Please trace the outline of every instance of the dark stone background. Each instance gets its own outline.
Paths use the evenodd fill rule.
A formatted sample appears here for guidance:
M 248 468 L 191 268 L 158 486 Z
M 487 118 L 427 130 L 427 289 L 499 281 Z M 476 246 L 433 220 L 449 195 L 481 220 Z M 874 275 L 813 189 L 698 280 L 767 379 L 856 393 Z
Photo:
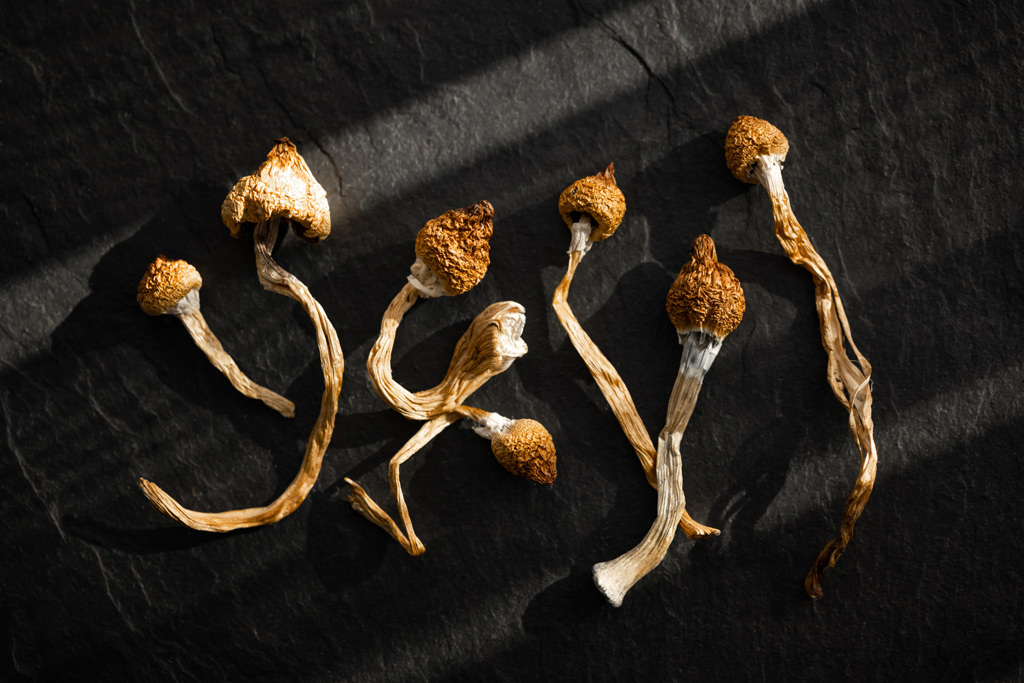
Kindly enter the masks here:
M 210 4 L 129 2 L 3 4 L 0 46 L 3 244 L 0 250 L 0 539 L 0 679 L 173 681 L 644 680 L 1020 680 L 1024 675 L 1021 467 L 1022 290 L 1021 129 L 1024 4 L 815 0 L 785 4 L 640 0 L 501 3 L 399 1 Z M 437 382 L 467 321 L 493 300 L 514 299 L 527 306 L 530 353 L 476 394 L 474 405 L 544 422 L 558 443 L 559 479 L 551 489 L 512 478 L 493 462 L 487 444 L 462 425 L 448 430 L 404 468 L 407 497 L 428 553 L 415 559 L 349 508 L 343 476 L 353 476 L 386 501 L 386 461 L 416 429 L 377 399 L 363 369 L 384 308 L 404 282 L 417 230 L 430 217 L 485 197 L 497 208 L 490 274 L 467 296 L 417 304 L 398 335 L 396 376 L 416 390 Z M 698 544 L 678 536 L 665 561 L 614 610 L 591 585 L 590 567 L 635 545 L 654 517 L 655 493 L 549 306 L 570 238 L 555 209 L 561 188 L 613 160 L 629 206 L 623 227 L 584 260 L 570 299 L 583 325 L 620 370 L 649 429 L 658 431 L 680 353 L 662 300 L 695 235 L 707 231 L 744 284 L 749 310 L 712 369 L 688 431 L 684 457 L 689 510 L 723 535 Z M 296 472 L 323 388 L 312 329 L 297 305 L 258 286 L 249 241 L 233 241 L 219 219 L 220 202 L 236 180 L 254 170 L 279 135 L 291 136 L 328 192 L 335 230 L 317 249 L 287 236 L 275 256 L 311 288 L 337 327 L 348 360 L 337 427 L 320 479 L 304 506 L 277 526 L 221 536 L 180 529 L 151 510 L 133 482 L 145 474 L 192 508 L 218 510 L 262 504 L 276 496 Z M 767 193 L 735 181 L 724 167 L 722 145 L 730 120 L 747 112 L 775 122 L 792 142 L 785 175 L 796 213 L 839 281 L 857 343 L 872 362 L 879 472 L 874 495 L 820 603 L 804 597 L 804 573 L 835 527 L 859 461 L 842 409 L 827 389 L 810 276 L 787 260 L 774 238 Z M 243 370 L 298 402 L 292 422 L 233 392 L 171 318 L 149 319 L 134 304 L 136 281 L 157 253 L 190 260 L 204 276 L 203 312 Z

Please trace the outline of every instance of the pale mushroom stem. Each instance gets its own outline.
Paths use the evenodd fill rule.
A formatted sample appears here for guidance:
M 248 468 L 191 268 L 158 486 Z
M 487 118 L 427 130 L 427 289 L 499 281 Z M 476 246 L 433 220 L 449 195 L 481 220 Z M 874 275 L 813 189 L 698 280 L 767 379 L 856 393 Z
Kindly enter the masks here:
M 872 491 L 877 471 L 877 452 L 873 435 L 871 380 L 872 367 L 853 342 L 847 317 L 834 278 L 795 217 L 783 181 L 779 159 L 770 155 L 761 155 L 754 164 L 753 175 L 768 191 L 772 203 L 776 235 L 792 262 L 811 272 L 815 285 L 815 295 L 823 345 L 828 355 L 827 379 L 836 397 L 849 412 L 849 427 L 855 439 L 861 458 L 859 477 L 845 503 L 838 535 L 826 544 L 811 567 L 805 580 L 805 590 L 811 598 L 822 598 L 821 577 L 823 571 L 834 566 L 852 539 L 854 525 L 863 512 Z M 856 357 L 856 364 L 849 358 L 845 347 L 847 343 Z
M 678 374 L 671 394 L 665 426 L 659 436 L 657 459 L 657 486 L 659 494 L 656 521 L 638 545 L 620 557 L 594 566 L 593 573 L 596 585 L 614 606 L 619 607 L 627 591 L 662 561 L 674 538 L 675 530 L 674 520 L 679 518 L 685 506 L 680 445 L 688 422 L 692 414 L 705 376 L 721 346 L 722 340 L 698 329 L 679 333 L 684 349 Z
M 243 528 L 272 524 L 286 517 L 304 501 L 319 475 L 324 454 L 332 436 L 337 409 L 344 365 L 342 352 L 336 332 L 319 303 L 313 298 L 306 286 L 276 263 L 271 256 L 278 230 L 279 218 L 274 217 L 268 222 L 258 223 L 254 233 L 256 261 L 259 279 L 264 288 L 289 297 L 299 302 L 312 320 L 315 327 L 325 385 L 320 413 L 309 439 L 299 473 L 287 488 L 277 499 L 267 506 L 214 513 L 205 513 L 184 508 L 159 487 L 145 479 L 139 479 L 139 485 L 156 510 L 186 526 L 202 531 L 225 532 Z
M 642 464 L 648 481 L 653 487 L 658 488 L 658 480 L 655 466 L 657 454 L 628 389 L 615 368 L 583 329 L 568 304 L 569 291 L 576 269 L 589 247 L 589 242 L 583 236 L 589 236 L 591 228 L 591 217 L 584 212 L 571 227 L 572 235 L 567 272 L 555 290 L 552 304 L 558 318 L 569 338 L 586 365 Z M 679 523 L 687 537 L 694 539 L 720 534 L 718 530 L 698 523 L 683 508 Z
M 684 513 L 685 501 L 682 495 L 682 480 L 680 459 L 669 453 L 667 445 L 663 439 L 659 439 L 656 473 L 658 488 L 657 519 L 639 545 L 616 559 L 594 565 L 593 573 L 595 583 L 612 605 L 619 607 L 625 595 L 632 586 L 661 562 L 671 544 L 677 527 L 676 522 Z
M 289 418 L 294 417 L 295 404 L 282 396 L 254 382 L 240 370 L 236 363 L 223 348 L 220 342 L 208 325 L 198 306 L 198 293 L 194 289 L 176 306 L 177 310 L 174 314 L 180 319 L 196 344 L 205 354 L 213 366 L 223 374 L 231 383 L 233 387 L 245 396 L 259 400 L 282 415 Z M 197 300 L 193 306 L 186 303 L 194 293 Z
M 345 481 L 350 487 L 350 493 L 347 499 L 355 510 L 371 522 L 381 527 L 405 549 L 412 556 L 422 555 L 425 551 L 425 546 L 415 534 L 401 484 L 399 467 L 450 425 L 461 419 L 463 415 L 456 413 L 446 413 L 425 422 L 416 433 L 393 457 L 389 464 L 389 484 L 398 508 L 399 516 L 405 528 L 405 534 L 388 513 L 371 499 L 364 489 L 356 481 L 345 477 Z

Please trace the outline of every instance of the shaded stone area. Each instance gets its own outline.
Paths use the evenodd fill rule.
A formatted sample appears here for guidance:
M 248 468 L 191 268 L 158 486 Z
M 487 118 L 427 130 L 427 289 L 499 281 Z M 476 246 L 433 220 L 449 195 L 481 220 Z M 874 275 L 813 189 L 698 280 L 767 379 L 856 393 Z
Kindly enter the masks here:
M 829 0 L 741 5 L 653 0 L 487 5 L 465 2 L 167 4 L 133 0 L 120 4 L 65 3 L 0 7 L 3 121 L 0 207 L 7 230 L 0 256 L 0 680 L 509 680 L 1019 680 L 1024 678 L 1024 597 L 1020 428 L 1024 411 L 1024 216 L 1015 165 L 1024 144 L 1019 123 L 1024 7 L 992 2 L 961 4 Z M 512 299 L 526 306 L 528 354 L 474 395 L 471 405 L 544 423 L 558 448 L 558 480 L 549 488 L 507 474 L 468 427 L 452 426 L 402 468 L 406 496 L 427 554 L 415 559 L 349 508 L 343 477 L 356 478 L 388 509 L 387 461 L 417 429 L 377 398 L 363 369 L 387 304 L 405 283 L 417 231 L 428 219 L 485 198 L 496 208 L 489 274 L 467 295 L 417 303 L 397 334 L 394 376 L 413 390 L 437 384 L 468 321 L 493 301 Z M 613 161 L 628 206 L 623 225 L 583 260 L 569 299 L 583 326 L 620 371 L 651 434 L 658 433 L 681 353 L 663 299 L 695 236 L 706 231 L 744 286 L 748 309 L 708 376 L 682 446 L 688 510 L 723 534 L 695 544 L 679 535 L 663 563 L 612 609 L 591 583 L 590 566 L 635 546 L 654 518 L 656 494 L 549 305 L 570 239 L 556 205 L 563 187 Z M 312 326 L 297 305 L 258 286 L 250 238 L 232 239 L 219 219 L 221 200 L 283 134 L 292 139 L 329 195 L 334 232 L 318 247 L 285 235 L 274 257 L 309 286 L 336 326 L 347 361 L 337 426 L 318 484 L 297 512 L 273 527 L 216 536 L 179 528 L 150 509 L 134 481 L 144 475 L 192 509 L 221 510 L 266 504 L 295 476 L 323 388 Z M 796 214 L 837 279 L 857 344 L 873 364 L 878 481 L 850 548 L 824 581 L 825 600 L 808 601 L 801 583 L 818 550 L 834 533 L 859 460 L 843 411 L 828 389 L 810 276 L 790 263 L 776 243 L 767 194 L 732 178 L 721 152 L 728 124 L 739 113 L 767 118 L 788 136 L 791 147 L 784 174 Z M 235 393 L 171 317 L 149 318 L 134 303 L 137 281 L 156 254 L 188 260 L 203 274 L 202 313 L 245 373 L 297 403 L 293 421 Z

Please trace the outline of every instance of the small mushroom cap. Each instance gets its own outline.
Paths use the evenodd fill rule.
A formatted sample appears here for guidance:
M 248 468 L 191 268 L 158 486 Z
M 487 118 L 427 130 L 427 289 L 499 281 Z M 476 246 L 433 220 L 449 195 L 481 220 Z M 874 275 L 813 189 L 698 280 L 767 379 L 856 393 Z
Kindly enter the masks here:
M 149 315 L 156 316 L 164 313 L 175 305 L 191 291 L 201 289 L 202 279 L 198 271 L 184 260 L 170 260 L 160 254 L 148 267 L 138 286 L 137 293 L 137 300 L 142 310 Z
M 541 423 L 531 419 L 513 420 L 511 426 L 503 433 L 495 432 L 491 442 L 493 454 L 499 463 L 512 474 L 525 477 L 537 483 L 552 485 L 557 476 L 556 465 L 556 450 L 551 436 Z
M 591 233 L 590 241 L 595 242 L 608 238 L 615 232 L 624 217 L 626 205 L 623 193 L 617 186 L 614 176 L 614 163 L 610 163 L 605 170 L 595 175 L 582 178 L 576 181 L 564 190 L 559 197 L 559 211 L 566 224 L 571 227 L 580 213 L 587 213 L 598 223 Z
M 290 220 L 295 234 L 313 243 L 318 243 L 330 234 L 330 212 L 325 190 L 316 180 L 294 144 L 286 137 L 276 139 L 276 143 L 256 172 L 239 180 L 226 198 L 222 206 L 222 220 L 229 228 L 233 237 L 240 237 L 242 223 L 255 223 L 265 221 L 275 216 Z
M 744 115 L 735 119 L 728 130 L 725 146 L 726 165 L 736 178 L 744 182 L 754 184 L 758 182 L 752 175 L 754 165 L 758 156 L 775 156 L 781 161 L 785 159 L 789 146 L 788 140 L 779 129 L 763 119 Z
M 483 200 L 463 209 L 453 209 L 427 222 L 417 235 L 414 251 L 442 283 L 445 294 L 452 296 L 466 292 L 483 279 L 489 265 L 489 240 L 493 233 L 494 208 L 488 201 Z
M 707 331 L 722 339 L 738 326 L 745 310 L 745 298 L 739 281 L 730 268 L 718 262 L 715 245 L 709 235 L 703 234 L 695 239 L 690 251 L 690 262 L 684 265 L 669 291 L 666 303 L 666 309 L 672 322 L 680 332 L 697 329 Z

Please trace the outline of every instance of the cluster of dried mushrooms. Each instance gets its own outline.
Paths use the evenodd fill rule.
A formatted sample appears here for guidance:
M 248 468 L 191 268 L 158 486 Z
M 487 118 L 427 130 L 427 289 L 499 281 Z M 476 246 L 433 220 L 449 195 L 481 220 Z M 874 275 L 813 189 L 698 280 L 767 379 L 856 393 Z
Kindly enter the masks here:
M 271 257 L 282 219 L 290 221 L 296 235 L 316 245 L 330 234 L 330 216 L 326 193 L 288 138 L 280 138 L 256 172 L 239 180 L 223 203 L 221 214 L 233 237 L 241 237 L 245 223 L 255 223 L 253 234 L 258 279 L 265 289 L 297 300 L 314 324 L 325 383 L 320 413 L 309 438 L 299 473 L 281 495 L 267 506 L 212 513 L 187 509 L 154 483 L 140 477 L 138 484 L 156 510 L 184 525 L 201 531 L 222 532 L 274 523 L 289 515 L 304 501 L 319 476 L 322 460 L 333 433 L 344 366 L 343 356 L 336 331 L 319 303 L 300 280 L 284 269 Z M 241 393 L 259 399 L 285 416 L 294 416 L 294 403 L 252 382 L 240 371 L 200 316 L 198 293 L 202 281 L 196 269 L 183 261 L 169 261 L 161 255 L 150 265 L 139 286 L 137 298 L 142 310 L 151 315 L 170 313 L 180 317 L 199 346 Z
M 441 382 L 434 387 L 412 393 L 393 378 L 391 358 L 397 331 L 402 319 L 419 298 L 454 296 L 467 292 L 484 278 L 490 262 L 490 239 L 493 233 L 494 208 L 484 199 L 467 208 L 450 210 L 426 223 L 419 232 L 415 244 L 416 257 L 406 283 L 385 311 L 379 336 L 368 357 L 367 368 L 376 392 L 390 407 L 408 419 L 425 423 L 389 462 L 389 483 L 405 532 L 353 479 L 345 478 L 351 489 L 348 499 L 354 509 L 393 537 L 411 555 L 421 555 L 426 549 L 415 533 L 401 485 L 399 467 L 451 424 L 465 417 L 475 422 L 474 431 L 490 441 L 494 456 L 507 471 L 543 484 L 552 484 L 556 476 L 556 455 L 552 437 L 540 423 L 531 419 L 511 419 L 464 404 L 468 397 L 492 377 L 505 371 L 529 349 L 521 337 L 525 324 L 525 308 L 513 301 L 496 302 L 477 315 L 456 345 L 449 368 Z
M 419 299 L 463 295 L 482 280 L 489 266 L 494 207 L 486 200 L 427 221 L 415 239 L 415 258 L 405 284 L 384 312 L 378 339 L 369 354 L 367 369 L 377 394 L 396 412 L 423 425 L 389 462 L 388 478 L 401 526 L 355 481 L 347 477 L 351 507 L 397 540 L 410 555 L 421 555 L 426 548 L 415 533 L 400 480 L 400 466 L 453 423 L 469 417 L 476 432 L 490 441 L 494 457 L 509 472 L 548 485 L 556 478 L 555 446 L 547 429 L 533 419 L 512 419 L 465 404 L 478 388 L 528 351 L 522 338 L 526 310 L 513 300 L 493 303 L 476 316 L 457 343 L 447 372 L 436 386 L 412 392 L 394 379 L 391 362 L 396 335 L 403 318 Z M 691 540 L 718 535 L 717 529 L 698 523 L 687 513 L 683 484 L 681 442 L 705 377 L 727 337 L 740 323 L 746 306 L 742 287 L 732 270 L 718 261 L 715 244 L 708 235 L 699 235 L 667 296 L 666 309 L 684 350 L 668 404 L 665 424 L 654 444 L 619 373 L 579 324 L 567 300 L 575 272 L 593 244 L 611 237 L 624 219 L 626 204 L 610 163 L 605 170 L 572 183 L 559 196 L 559 212 L 571 232 L 567 272 L 552 295 L 555 313 L 603 395 L 658 494 L 655 522 L 637 546 L 619 557 L 593 566 L 594 583 L 612 604 L 619 606 L 628 590 L 663 560 L 679 525 Z M 156 510 L 193 529 L 221 532 L 278 522 L 302 504 L 316 480 L 333 430 L 343 372 L 343 356 L 335 330 L 308 288 L 271 258 L 281 220 L 289 221 L 297 236 L 314 244 L 330 235 L 330 218 L 326 195 L 291 142 L 281 137 L 256 172 L 239 180 L 222 205 L 222 219 L 236 238 L 246 224 L 256 224 L 253 233 L 258 278 L 265 289 L 297 300 L 314 324 L 324 380 L 320 414 L 312 431 L 298 476 L 275 501 L 264 507 L 209 513 L 187 510 L 152 482 L 140 478 L 139 485 Z M 861 455 L 861 472 L 844 508 L 839 534 L 824 547 L 804 582 L 809 597 L 822 597 L 821 572 L 834 565 L 848 544 L 873 487 L 877 461 L 871 414 L 871 366 L 855 345 L 836 282 L 792 212 L 780 171 L 789 146 L 786 137 L 767 121 L 744 115 L 732 122 L 725 145 L 726 165 L 739 180 L 765 186 L 772 203 L 776 234 L 789 258 L 812 273 L 823 344 L 828 356 L 827 381 L 849 414 L 849 425 Z M 294 417 L 293 402 L 249 379 L 229 356 L 200 313 L 199 294 L 203 279 L 192 265 L 158 256 L 150 265 L 138 287 L 138 304 L 147 315 L 176 315 L 211 362 L 242 394 L 259 400 L 285 417 Z

